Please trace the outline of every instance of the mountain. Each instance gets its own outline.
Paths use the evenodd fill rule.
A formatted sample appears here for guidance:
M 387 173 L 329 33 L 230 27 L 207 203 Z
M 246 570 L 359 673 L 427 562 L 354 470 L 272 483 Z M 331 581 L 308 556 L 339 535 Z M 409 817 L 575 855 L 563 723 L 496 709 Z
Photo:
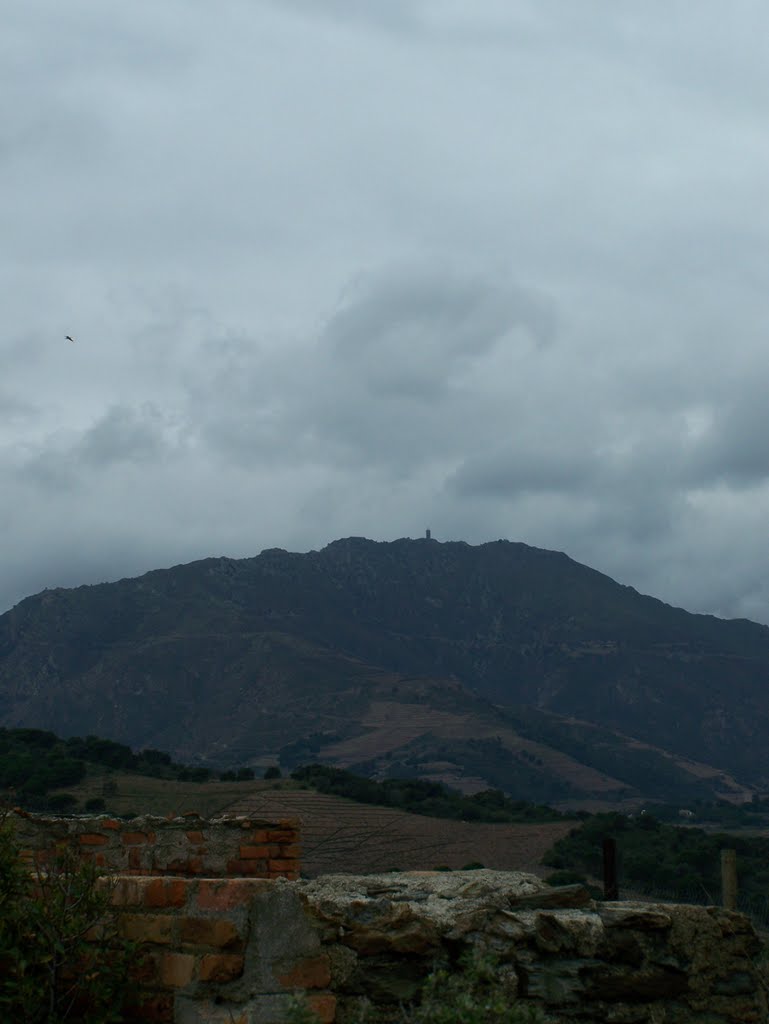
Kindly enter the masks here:
M 769 781 L 769 628 L 743 620 L 728 621 L 675 609 L 557 553 L 502 540 L 477 546 L 424 539 L 382 543 L 352 537 L 302 555 L 271 548 L 250 559 L 212 558 L 109 584 L 50 590 L 26 599 L 0 618 L 0 726 L 49 728 L 63 735 L 96 733 L 131 745 L 169 750 L 175 758 L 224 766 L 279 757 L 284 765 L 320 760 L 379 776 L 401 772 L 443 779 L 468 790 L 491 786 L 534 799 L 742 796 Z

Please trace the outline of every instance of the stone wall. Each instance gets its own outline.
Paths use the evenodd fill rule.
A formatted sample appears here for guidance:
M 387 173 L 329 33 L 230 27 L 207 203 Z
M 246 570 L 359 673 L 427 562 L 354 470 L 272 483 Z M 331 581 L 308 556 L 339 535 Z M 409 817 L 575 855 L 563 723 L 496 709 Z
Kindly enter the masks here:
M 74 847 L 82 856 L 111 871 L 131 875 L 171 875 L 213 877 L 299 878 L 300 866 L 299 825 L 291 819 L 273 822 L 243 817 L 226 817 L 204 820 L 194 813 L 168 818 L 144 816 L 125 821 L 106 816 L 55 818 L 16 810 L 13 815 L 13 825 L 25 861 L 31 865 L 45 863 L 61 845 Z
M 124 935 L 146 941 L 149 953 L 130 1020 L 170 1024 L 266 1024 L 283 1021 L 291 992 L 302 991 L 321 1021 L 349 1024 L 359 1020 L 362 999 L 373 1004 L 369 1020 L 397 1018 L 399 1004 L 416 998 L 424 979 L 438 961 L 454 963 L 468 946 L 493 949 L 507 977 L 512 997 L 542 1007 L 552 1021 L 627 1024 L 746 1024 L 768 1021 L 765 993 L 755 960 L 761 945 L 747 917 L 712 907 L 594 902 L 580 885 L 551 889 L 531 875 L 483 870 L 470 872 L 418 872 L 363 876 L 326 876 L 310 881 L 127 877 L 119 879 L 113 894 Z

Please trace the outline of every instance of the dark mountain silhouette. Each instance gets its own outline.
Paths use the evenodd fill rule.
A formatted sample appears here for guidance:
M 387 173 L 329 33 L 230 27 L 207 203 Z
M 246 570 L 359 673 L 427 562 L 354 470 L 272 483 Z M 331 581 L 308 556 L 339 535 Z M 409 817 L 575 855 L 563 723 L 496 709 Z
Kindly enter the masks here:
M 378 776 L 399 773 L 441 778 L 469 789 L 490 785 L 530 799 L 609 798 L 636 795 L 676 798 L 740 793 L 740 786 L 762 788 L 769 779 L 769 628 L 743 620 L 728 621 L 675 609 L 557 553 L 502 540 L 477 546 L 424 539 L 383 543 L 352 537 L 302 555 L 272 548 L 251 559 L 212 558 L 109 584 L 47 591 L 26 599 L 0 618 L 0 726 L 48 728 L 65 735 L 96 733 L 134 746 L 165 749 L 181 760 L 199 759 L 222 766 L 279 756 L 286 766 L 318 759 Z

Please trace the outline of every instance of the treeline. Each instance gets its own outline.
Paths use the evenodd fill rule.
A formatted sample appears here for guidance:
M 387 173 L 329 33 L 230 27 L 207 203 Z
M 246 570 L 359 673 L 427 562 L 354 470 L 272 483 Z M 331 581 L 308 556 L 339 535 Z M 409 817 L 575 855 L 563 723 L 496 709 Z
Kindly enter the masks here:
M 211 776 L 208 769 L 175 764 L 167 753 L 149 748 L 135 753 L 128 746 L 95 736 L 73 737 L 65 740 L 48 731 L 35 729 L 4 729 L 0 730 L 0 790 L 12 791 L 16 802 L 27 807 L 42 805 L 49 791 L 79 784 L 85 776 L 89 764 L 124 771 L 130 771 L 154 777 L 191 781 L 205 781 Z
M 738 859 L 740 892 L 748 896 L 766 896 L 769 892 L 769 839 L 706 832 L 701 829 L 664 824 L 648 813 L 632 818 L 618 813 L 592 815 L 556 843 L 543 859 L 543 863 L 556 869 L 573 871 L 600 879 L 602 871 L 602 839 L 613 836 L 617 842 L 620 888 L 625 891 L 635 889 L 644 893 L 685 893 L 691 898 L 701 897 L 704 902 L 718 902 L 720 894 L 720 851 L 724 848 L 736 849 Z
M 418 779 L 404 778 L 389 779 L 379 782 L 356 775 L 351 772 L 323 765 L 315 764 L 295 769 L 290 777 L 317 791 L 350 798 L 360 802 L 390 807 L 423 815 L 467 821 L 505 823 L 561 820 L 566 816 L 548 806 L 511 799 L 499 790 L 489 789 L 471 796 L 465 796 L 440 783 Z

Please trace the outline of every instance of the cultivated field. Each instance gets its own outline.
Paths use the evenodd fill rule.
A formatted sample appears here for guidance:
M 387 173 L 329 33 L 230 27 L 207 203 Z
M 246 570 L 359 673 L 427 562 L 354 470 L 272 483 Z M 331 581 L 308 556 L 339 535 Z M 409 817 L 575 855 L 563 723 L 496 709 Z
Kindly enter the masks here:
M 497 824 L 469 823 L 429 817 L 359 803 L 345 798 L 312 792 L 277 789 L 254 792 L 227 808 L 227 813 L 274 818 L 297 818 L 301 824 L 303 873 L 310 876 L 331 873 L 363 873 L 396 869 L 407 870 L 431 869 L 442 865 L 458 870 L 473 860 L 497 870 L 524 870 L 542 874 L 549 873 L 539 865 L 543 853 L 578 823 Z

